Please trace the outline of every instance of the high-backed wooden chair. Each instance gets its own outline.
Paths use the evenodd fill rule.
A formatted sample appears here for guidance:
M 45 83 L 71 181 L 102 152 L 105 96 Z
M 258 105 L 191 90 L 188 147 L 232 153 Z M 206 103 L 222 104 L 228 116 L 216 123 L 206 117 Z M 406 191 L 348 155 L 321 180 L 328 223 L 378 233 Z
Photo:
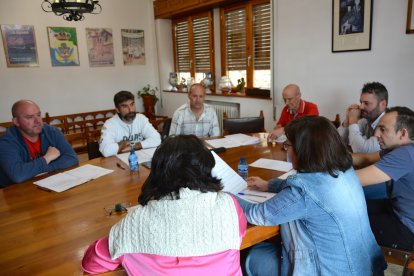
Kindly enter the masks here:
M 87 144 L 86 145 L 85 133 L 83 132 L 77 132 L 75 133 L 68 133 L 64 134 L 64 135 L 66 139 L 75 151 L 77 153 L 82 153 L 86 152 Z
M 393 248 L 381 246 L 385 258 L 388 264 L 389 263 L 395 264 L 403 266 L 403 270 L 402 274 L 403 276 L 414 275 L 414 251 L 408 251 L 400 250 Z
M 9 127 L 13 126 L 13 122 L 2 122 L 4 123 L 0 123 L 0 136 L 4 135 Z
M 259 117 L 254 117 L 232 118 L 228 118 L 226 112 L 223 113 L 223 135 L 233 134 L 240 133 L 249 133 L 266 132 L 264 125 L 264 117 L 263 112 L 261 109 Z

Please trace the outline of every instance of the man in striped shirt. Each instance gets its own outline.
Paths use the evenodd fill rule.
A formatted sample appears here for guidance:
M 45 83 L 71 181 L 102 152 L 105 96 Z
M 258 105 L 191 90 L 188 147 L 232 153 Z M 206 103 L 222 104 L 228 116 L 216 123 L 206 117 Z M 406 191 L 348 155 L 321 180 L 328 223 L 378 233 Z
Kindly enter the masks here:
M 220 131 L 217 116 L 215 110 L 209 105 L 204 103 L 205 97 L 205 89 L 202 85 L 197 83 L 191 86 L 188 94 L 189 102 L 183 105 L 176 110 L 173 116 L 169 135 L 192 134 L 198 137 L 211 137 L 220 135 Z

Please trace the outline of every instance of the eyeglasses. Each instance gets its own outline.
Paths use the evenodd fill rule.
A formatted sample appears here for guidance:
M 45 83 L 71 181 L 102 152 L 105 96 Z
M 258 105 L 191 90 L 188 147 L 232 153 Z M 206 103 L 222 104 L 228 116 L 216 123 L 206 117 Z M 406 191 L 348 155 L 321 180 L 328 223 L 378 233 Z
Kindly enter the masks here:
M 283 150 L 287 151 L 289 147 L 292 147 L 292 144 L 287 143 L 289 142 L 284 142 L 282 145 Z

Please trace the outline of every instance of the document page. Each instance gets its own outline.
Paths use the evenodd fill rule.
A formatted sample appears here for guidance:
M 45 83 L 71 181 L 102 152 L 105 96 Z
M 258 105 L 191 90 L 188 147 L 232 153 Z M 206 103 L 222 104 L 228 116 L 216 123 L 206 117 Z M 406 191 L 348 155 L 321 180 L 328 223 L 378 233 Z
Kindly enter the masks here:
M 91 180 L 113 172 L 113 170 L 111 170 L 88 164 L 65 172 L 56 174 L 41 180 L 34 182 L 33 183 L 43 188 L 53 191 L 57 192 L 61 192 L 82 184 L 87 182 Z
M 135 152 L 137 154 L 138 158 L 138 162 L 141 163 L 151 161 L 156 149 L 158 148 L 154 147 L 152 148 L 142 149 Z M 124 163 L 127 167 L 128 168 L 129 166 L 128 157 L 130 153 L 129 152 L 125 152 L 127 153 L 117 154 L 116 157 Z
M 276 194 L 266 192 L 256 191 L 247 189 L 247 185 L 246 181 L 242 178 L 221 158 L 214 152 L 212 152 L 216 162 L 215 166 L 212 171 L 212 175 L 216 177 L 221 179 L 223 187 L 224 185 L 223 191 L 231 193 L 250 202 L 255 203 L 261 203 L 271 198 Z
M 228 135 L 223 138 L 208 140 L 206 140 L 206 144 L 207 143 L 213 147 L 216 148 L 222 147 L 229 148 L 237 147 L 247 145 L 251 145 L 256 144 L 260 142 L 260 138 L 247 135 L 243 134 L 234 134 L 232 135 Z
M 277 160 L 261 158 L 250 164 L 250 166 L 254 167 L 263 168 L 267 169 L 280 171 L 287 172 L 291 170 L 292 170 L 292 164 L 289 162 Z

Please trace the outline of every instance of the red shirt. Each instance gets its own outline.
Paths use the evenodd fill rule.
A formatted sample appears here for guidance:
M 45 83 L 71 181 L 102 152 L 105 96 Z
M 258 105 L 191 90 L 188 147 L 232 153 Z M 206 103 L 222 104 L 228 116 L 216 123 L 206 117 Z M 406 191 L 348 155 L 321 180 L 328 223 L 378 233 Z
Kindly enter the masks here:
M 281 113 L 281 115 L 277 123 L 277 125 L 282 125 L 280 126 L 285 127 L 289 122 L 293 120 L 301 117 L 310 115 L 313 116 L 318 116 L 319 114 L 318 108 L 316 104 L 302 100 L 301 101 L 299 105 L 298 111 L 296 114 L 292 114 L 289 109 L 288 105 L 286 105 L 283 109 Z
M 36 142 L 32 142 L 24 136 L 22 135 L 25 142 L 28 148 L 29 154 L 32 160 L 33 160 L 42 156 L 41 146 L 41 142 L 40 135 Z

